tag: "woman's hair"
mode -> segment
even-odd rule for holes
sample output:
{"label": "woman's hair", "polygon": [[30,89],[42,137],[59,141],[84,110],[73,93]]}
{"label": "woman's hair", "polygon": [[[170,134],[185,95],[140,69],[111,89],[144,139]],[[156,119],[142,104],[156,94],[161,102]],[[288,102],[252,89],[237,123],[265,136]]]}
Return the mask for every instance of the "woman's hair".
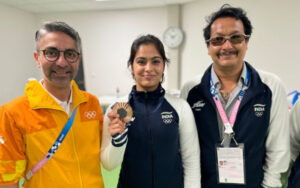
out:
{"label": "woman's hair", "polygon": [[163,60],[164,64],[168,63],[169,61],[169,60],[166,56],[163,44],[162,43],[158,38],[153,35],[147,34],[149,35],[144,35],[137,38],[132,44],[130,52],[130,56],[128,60],[127,65],[128,67],[132,66],[133,63],[137,52],[140,46],[142,45],[146,45],[153,44],[159,53]]}

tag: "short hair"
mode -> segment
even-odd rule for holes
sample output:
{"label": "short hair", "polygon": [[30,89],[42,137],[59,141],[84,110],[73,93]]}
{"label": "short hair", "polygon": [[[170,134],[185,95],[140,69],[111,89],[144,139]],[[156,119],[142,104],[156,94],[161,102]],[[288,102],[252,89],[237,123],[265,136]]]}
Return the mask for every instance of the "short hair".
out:
{"label": "short hair", "polygon": [[[234,18],[237,20],[241,20],[243,24],[245,32],[245,35],[250,35],[252,34],[252,30],[253,28],[250,21],[246,15],[246,13],[242,8],[238,8],[232,7],[228,4],[224,4],[218,11],[211,14],[206,20],[208,24],[203,30],[204,34],[204,37],[205,41],[209,40],[210,38],[211,26],[215,20],[216,20],[219,18],[225,18],[227,17]],[[206,42],[207,46],[209,43],[210,42]]]}
{"label": "short hair", "polygon": [[164,63],[165,64],[169,62],[169,60],[166,56],[163,44],[158,38],[153,35],[149,34],[147,35],[143,35],[134,40],[134,41],[132,44],[130,52],[130,56],[128,60],[127,65],[128,67],[132,66],[133,63],[137,52],[140,46],[143,45],[153,44],[158,51],[162,58]]}
{"label": "short hair", "polygon": [[36,31],[35,36],[35,40],[36,50],[39,50],[39,43],[41,38],[46,34],[52,32],[61,32],[71,37],[75,42],[77,49],[79,52],[80,53],[82,52],[81,41],[80,37],[77,31],[71,27],[67,24],[63,22],[58,21],[55,21],[51,22],[45,22],[40,29]]}

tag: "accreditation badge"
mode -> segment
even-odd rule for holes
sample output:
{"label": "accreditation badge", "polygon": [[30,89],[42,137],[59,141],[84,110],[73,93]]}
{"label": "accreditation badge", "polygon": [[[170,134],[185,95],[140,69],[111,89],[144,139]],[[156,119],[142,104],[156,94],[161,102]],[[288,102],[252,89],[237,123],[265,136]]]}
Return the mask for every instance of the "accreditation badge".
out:
{"label": "accreditation badge", "polygon": [[218,180],[220,184],[245,184],[245,179],[244,158],[244,144],[239,144],[235,147],[227,147],[217,146],[216,150],[217,152],[217,162],[218,176]]}

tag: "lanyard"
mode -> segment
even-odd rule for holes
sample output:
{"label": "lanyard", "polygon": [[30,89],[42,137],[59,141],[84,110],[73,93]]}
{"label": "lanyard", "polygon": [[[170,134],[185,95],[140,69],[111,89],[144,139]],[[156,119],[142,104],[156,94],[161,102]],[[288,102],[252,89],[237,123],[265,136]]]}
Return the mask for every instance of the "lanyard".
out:
{"label": "lanyard", "polygon": [[235,104],[232,112],[230,116],[229,121],[227,116],[220,100],[217,94],[216,89],[212,80],[212,76],[211,75],[210,82],[210,91],[212,95],[213,99],[215,103],[219,114],[225,127],[225,133],[230,134],[234,133],[232,128],[234,125],[236,118],[239,106],[240,106],[242,100],[245,93],[248,88],[250,80],[250,75],[248,70],[246,66],[246,78],[241,90],[238,96],[238,98]]}
{"label": "lanyard", "polygon": [[30,179],[33,175],[35,173],[41,168],[50,160],[57,150],[63,141],[66,136],[68,132],[72,126],[77,109],[77,106],[73,111],[71,116],[61,132],[56,140],[49,150],[47,154],[30,170],[27,172],[26,177],[27,180],[31,180]]}

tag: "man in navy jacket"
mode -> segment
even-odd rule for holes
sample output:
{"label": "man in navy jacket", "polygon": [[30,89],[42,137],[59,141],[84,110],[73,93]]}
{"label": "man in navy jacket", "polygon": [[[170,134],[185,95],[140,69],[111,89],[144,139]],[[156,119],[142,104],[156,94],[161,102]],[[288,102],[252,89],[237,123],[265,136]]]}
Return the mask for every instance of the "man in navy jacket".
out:
{"label": "man in navy jacket", "polygon": [[207,45],[208,53],[211,57],[213,62],[203,75],[197,77],[183,86],[181,96],[186,99],[192,108],[197,125],[201,154],[201,177],[202,188],[256,188],[263,187],[268,188],[281,186],[280,175],[287,170],[290,158],[289,147],[288,108],[286,97],[286,93],[282,83],[276,75],[254,69],[251,65],[244,60],[252,30],[252,26],[244,11],[240,8],[236,8],[225,5],[218,11],[212,14],[204,31],[204,37]]}

